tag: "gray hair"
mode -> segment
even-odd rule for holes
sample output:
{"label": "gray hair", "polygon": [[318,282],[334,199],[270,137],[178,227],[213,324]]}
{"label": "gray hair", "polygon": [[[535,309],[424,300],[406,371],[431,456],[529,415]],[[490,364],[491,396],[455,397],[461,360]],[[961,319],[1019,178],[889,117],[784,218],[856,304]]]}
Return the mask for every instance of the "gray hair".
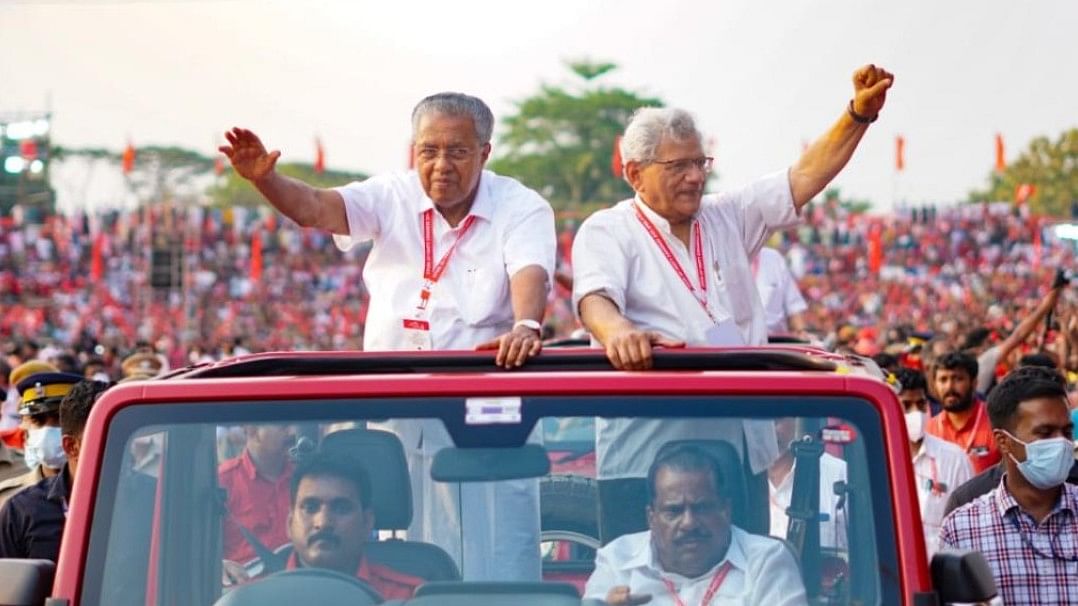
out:
{"label": "gray hair", "polygon": [[442,92],[424,98],[413,108],[412,117],[413,140],[417,133],[420,121],[423,116],[436,113],[452,116],[466,116],[472,119],[477,137],[482,145],[490,142],[493,130],[494,118],[490,108],[479,98],[461,93],[451,92]]}
{"label": "gray hair", "polygon": [[665,137],[680,142],[692,139],[703,140],[691,115],[684,110],[672,108],[643,107],[635,111],[626,128],[620,143],[620,152],[623,163],[634,162],[648,162],[656,159],[657,149]]}

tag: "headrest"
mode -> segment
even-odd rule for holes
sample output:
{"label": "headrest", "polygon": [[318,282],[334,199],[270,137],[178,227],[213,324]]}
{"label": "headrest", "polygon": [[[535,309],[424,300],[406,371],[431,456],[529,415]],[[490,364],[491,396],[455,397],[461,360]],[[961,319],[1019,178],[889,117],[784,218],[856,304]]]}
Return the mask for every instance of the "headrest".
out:
{"label": "headrest", "polygon": [[411,483],[406,456],[400,439],[393,433],[381,430],[349,429],[326,434],[321,445],[321,451],[325,454],[350,458],[363,465],[371,481],[372,505],[375,516],[375,528],[383,530],[406,530],[411,523],[413,512],[412,506]]}

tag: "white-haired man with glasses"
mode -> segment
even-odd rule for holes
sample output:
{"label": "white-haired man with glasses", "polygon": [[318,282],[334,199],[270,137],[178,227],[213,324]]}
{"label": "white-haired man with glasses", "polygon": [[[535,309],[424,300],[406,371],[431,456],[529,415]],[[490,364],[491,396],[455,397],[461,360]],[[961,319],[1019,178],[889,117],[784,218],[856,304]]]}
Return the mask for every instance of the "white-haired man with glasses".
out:
{"label": "white-haired man with glasses", "polygon": [[[793,166],[764,177],[739,190],[713,195],[703,194],[713,159],[705,155],[700,134],[691,116],[681,109],[643,108],[633,116],[620,142],[625,177],[637,195],[592,215],[582,223],[573,245],[574,277],[573,302],[580,319],[616,368],[638,370],[652,366],[652,347],[761,345],[767,342],[766,315],[754,282],[751,261],[773,231],[798,223],[800,209],[828,185],[849,160],[871,122],[877,118],[894,79],[891,73],[870,64],[853,73],[854,95],[830,130],[804,152]],[[598,427],[597,451],[600,481],[618,478],[642,479],[646,470],[639,462],[652,459],[658,445],[670,439],[701,437],[698,432],[715,430],[698,423],[658,423],[637,419],[603,421]],[[749,444],[775,445],[773,431],[760,426],[755,433],[745,423]],[[749,453],[754,471],[765,470],[775,452],[771,447]]]}

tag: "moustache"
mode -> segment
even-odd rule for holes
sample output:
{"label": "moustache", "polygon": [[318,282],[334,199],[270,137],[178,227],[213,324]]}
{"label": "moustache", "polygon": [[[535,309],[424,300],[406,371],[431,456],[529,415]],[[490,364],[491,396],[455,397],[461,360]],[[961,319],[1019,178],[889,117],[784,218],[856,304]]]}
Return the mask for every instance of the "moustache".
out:
{"label": "moustache", "polygon": [[711,534],[706,532],[699,531],[695,531],[683,535],[674,539],[674,543],[677,545],[681,545],[690,542],[703,541],[711,538]]}
{"label": "moustache", "polygon": [[340,543],[340,538],[331,532],[325,531],[319,531],[308,537],[307,542],[308,546],[313,546],[314,543],[318,541],[324,541],[334,546],[338,546]]}

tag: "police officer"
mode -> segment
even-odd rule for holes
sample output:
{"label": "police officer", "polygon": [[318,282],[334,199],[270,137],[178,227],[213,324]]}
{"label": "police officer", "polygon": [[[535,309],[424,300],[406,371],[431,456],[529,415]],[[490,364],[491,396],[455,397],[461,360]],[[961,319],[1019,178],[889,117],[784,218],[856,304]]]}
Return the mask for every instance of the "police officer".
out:
{"label": "police officer", "polygon": [[55,368],[43,362],[33,361],[19,366],[11,373],[20,401],[18,412],[22,419],[24,466],[25,472],[0,483],[0,506],[15,493],[44,479],[56,475],[65,463],[65,457],[61,445],[59,410],[61,400],[81,378],[77,375],[60,373]]}
{"label": "police officer", "polygon": [[24,401],[35,402],[52,397],[63,390],[62,402],[60,406],[60,428],[62,436],[62,449],[68,459],[61,471],[15,494],[0,509],[0,558],[24,558],[57,560],[72,487],[76,473],[83,432],[91,407],[99,396],[109,385],[94,381],[85,381],[78,375],[63,373],[34,374],[18,386],[24,394]]}

